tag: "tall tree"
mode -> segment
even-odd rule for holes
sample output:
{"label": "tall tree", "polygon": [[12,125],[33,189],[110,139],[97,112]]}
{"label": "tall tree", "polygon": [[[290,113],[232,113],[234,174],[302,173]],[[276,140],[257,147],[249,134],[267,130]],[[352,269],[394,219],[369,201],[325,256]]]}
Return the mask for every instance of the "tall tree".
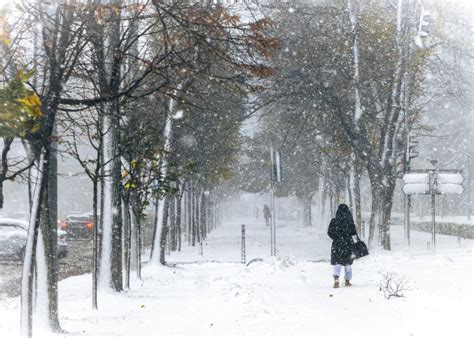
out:
{"label": "tall tree", "polygon": [[[373,242],[375,231],[375,217],[380,209],[381,236],[383,247],[390,250],[390,217],[396,177],[395,160],[398,148],[404,144],[402,124],[406,113],[410,116],[409,121],[414,122],[420,115],[416,100],[420,95],[420,82],[428,51],[412,49],[412,40],[417,18],[417,7],[406,1],[401,1],[395,11],[388,2],[352,1],[333,5],[300,4],[289,10],[275,11],[275,22],[282,22],[282,37],[289,43],[281,49],[297,60],[280,67],[274,84],[263,104],[271,104],[271,108],[290,102],[301,111],[312,109],[316,127],[320,137],[341,150],[351,169],[346,174],[354,179],[360,176],[360,169],[356,171],[357,163],[364,163],[370,179],[372,191],[372,214],[369,241]],[[294,32],[285,33],[285,26],[293,27]],[[349,179],[349,187],[358,185],[355,180]],[[408,100],[401,105],[404,93]],[[306,42],[302,44],[294,43],[302,39]],[[357,197],[355,190],[351,193]],[[291,36],[297,33],[298,37]]]}

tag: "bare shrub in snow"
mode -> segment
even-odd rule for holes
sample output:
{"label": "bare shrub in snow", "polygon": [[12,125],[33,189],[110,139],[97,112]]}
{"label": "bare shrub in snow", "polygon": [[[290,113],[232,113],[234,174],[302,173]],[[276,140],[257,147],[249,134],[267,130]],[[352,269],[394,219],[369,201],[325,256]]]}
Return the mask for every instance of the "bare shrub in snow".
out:
{"label": "bare shrub in snow", "polygon": [[379,291],[383,291],[384,297],[388,299],[392,297],[396,297],[398,298],[405,297],[404,293],[410,289],[408,280],[403,276],[399,276],[393,273],[382,273],[382,279],[380,283]]}

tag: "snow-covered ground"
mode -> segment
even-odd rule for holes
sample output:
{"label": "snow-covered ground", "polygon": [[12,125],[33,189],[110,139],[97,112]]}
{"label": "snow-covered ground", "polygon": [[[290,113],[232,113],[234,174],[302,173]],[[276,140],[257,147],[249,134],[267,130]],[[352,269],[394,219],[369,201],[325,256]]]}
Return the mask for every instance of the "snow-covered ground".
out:
{"label": "snow-covered ground", "polygon": [[[171,267],[144,266],[143,281],[132,280],[132,290],[118,294],[100,294],[98,311],[91,310],[91,275],[68,278],[60,283],[60,321],[67,334],[60,336],[136,336],[191,335],[227,336],[232,335],[298,335],[356,337],[468,337],[472,333],[473,281],[472,241],[439,235],[437,239],[437,254],[433,256],[426,253],[431,234],[413,231],[411,249],[403,247],[401,226],[392,229],[394,248],[393,252],[385,252],[377,248],[371,250],[371,255],[353,264],[353,287],[332,288],[332,269],[328,262],[330,243],[323,229],[298,227],[290,223],[280,224],[277,229],[278,258],[269,257],[269,229],[256,219],[244,219],[226,224],[209,235],[201,256],[199,247],[183,247],[183,251],[168,256]],[[13,298],[0,302],[0,337],[16,337],[19,331],[19,298]],[[392,274],[396,279],[404,277],[408,284],[403,298],[385,298],[380,286],[383,274]],[[240,263],[241,223],[246,223],[247,262],[255,258],[260,258],[247,266]]]}

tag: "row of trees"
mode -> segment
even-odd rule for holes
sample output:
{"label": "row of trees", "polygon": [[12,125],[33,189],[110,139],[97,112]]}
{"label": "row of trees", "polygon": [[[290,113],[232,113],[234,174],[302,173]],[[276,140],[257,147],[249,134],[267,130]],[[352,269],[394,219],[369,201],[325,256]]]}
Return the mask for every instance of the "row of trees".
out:
{"label": "row of trees", "polygon": [[[77,160],[91,181],[95,230],[93,307],[97,307],[97,288],[119,291],[130,287],[130,272],[133,267],[140,279],[143,241],[152,242],[150,262],[166,264],[165,250],[179,250],[185,238],[191,246],[199,243],[218,222],[219,203],[231,188],[259,192],[269,189],[269,153],[270,145],[282,151],[284,180],[277,188],[277,196],[295,195],[304,205],[306,225],[311,225],[311,205],[316,195],[319,207],[333,210],[344,195],[353,208],[357,227],[361,229],[361,176],[366,175],[371,187],[371,212],[368,241],[373,243],[379,224],[380,243],[390,250],[390,218],[397,175],[403,170],[396,165],[407,158],[410,135],[423,128],[422,112],[428,98],[425,87],[434,81],[426,76],[438,62],[440,40],[428,41],[421,32],[425,18],[421,1],[411,0],[384,1],[364,0],[267,2],[253,14],[244,4],[233,7],[208,1],[68,0],[25,2],[10,13],[2,12],[0,38],[0,136],[3,142],[0,173],[0,208],[3,202],[3,182],[22,178],[30,182],[30,229],[23,273],[22,333],[32,333],[33,294],[49,301],[38,306],[47,308],[49,327],[60,331],[57,309],[57,156],[60,151]],[[240,136],[242,122],[258,109],[263,127],[252,139]],[[142,225],[145,209],[150,205],[156,207],[153,238],[143,238]],[[21,141],[27,154],[23,159],[10,151],[15,140]],[[221,187],[220,183],[231,178],[239,182]],[[244,9],[244,16],[235,15],[233,9]],[[244,149],[242,158],[237,157],[240,148]]]}
{"label": "row of trees", "polygon": [[[244,189],[252,191],[265,191],[269,186],[260,182],[268,182],[268,164],[255,161],[262,158],[269,158],[270,145],[281,150],[284,161],[284,182],[278,186],[277,193],[281,196],[295,195],[305,206],[305,225],[311,225],[311,202],[316,195],[318,207],[334,209],[343,197],[352,207],[359,232],[361,227],[361,176],[366,175],[370,184],[371,198],[369,229],[369,242],[373,243],[376,236],[385,249],[391,249],[390,220],[397,177],[406,169],[410,139],[416,133],[430,134],[422,114],[427,103],[434,99],[427,90],[433,84],[433,67],[439,65],[440,47],[449,48],[442,34],[441,20],[442,14],[432,4],[406,0],[392,1],[346,1],[327,2],[296,1],[289,4],[274,4],[266,7],[267,15],[274,21],[273,34],[281,40],[283,47],[274,52],[273,61],[276,73],[266,91],[259,98],[263,107],[261,117],[261,130],[248,141],[242,167],[244,178],[253,177],[252,183],[242,179]],[[440,72],[435,74],[444,82],[449,76]],[[446,93],[448,89],[436,85],[436,91]],[[436,15],[428,16],[427,7]],[[432,22],[437,17],[437,26]]]}
{"label": "row of trees", "polygon": [[[22,334],[32,335],[33,295],[49,301],[35,305],[47,314],[47,326],[56,331],[60,330],[57,299],[57,164],[58,148],[77,159],[93,184],[93,209],[96,234],[94,284],[99,288],[120,291],[130,286],[130,267],[134,265],[140,278],[142,236],[141,223],[145,208],[152,202],[157,208],[150,261],[164,264],[167,241],[171,250],[180,248],[182,223],[185,227],[191,246],[202,240],[210,229],[216,226],[216,212],[221,192],[216,188],[219,182],[229,176],[240,143],[239,126],[246,117],[246,96],[260,88],[259,80],[272,74],[267,59],[271,48],[277,47],[276,41],[265,35],[270,23],[265,19],[243,20],[227,8],[212,1],[108,1],[41,0],[20,5],[10,15],[2,14],[2,88],[1,97],[9,103],[3,107],[1,130],[3,141],[1,183],[27,172],[30,185],[30,226],[22,278]],[[15,138],[23,141],[28,157],[18,163],[12,163],[8,148]],[[94,289],[93,306],[97,308],[97,293]],[[86,153],[82,150],[86,144],[89,149]]]}

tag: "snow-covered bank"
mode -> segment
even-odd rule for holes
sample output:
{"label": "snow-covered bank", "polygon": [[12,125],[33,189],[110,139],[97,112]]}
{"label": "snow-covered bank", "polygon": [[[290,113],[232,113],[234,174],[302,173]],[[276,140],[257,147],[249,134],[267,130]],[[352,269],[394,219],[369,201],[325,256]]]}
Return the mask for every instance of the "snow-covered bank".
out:
{"label": "snow-covered bank", "polygon": [[[449,216],[444,217],[440,216],[437,216],[436,219],[437,222],[446,223],[464,224],[474,226],[474,217],[469,220],[467,217],[457,216],[459,217],[451,216],[447,217]],[[412,222],[427,222],[431,221],[431,216],[425,216],[423,217],[413,217],[411,218]]]}
{"label": "snow-covered bank", "polygon": [[[410,337],[467,336],[471,328],[470,320],[472,303],[473,267],[472,242],[466,240],[459,245],[456,238],[439,236],[439,253],[435,256],[426,255],[425,233],[414,233],[412,251],[408,252],[399,245],[398,227],[394,229],[395,252],[372,251],[371,255],[353,264],[353,287],[332,289],[331,266],[326,262],[317,261],[328,256],[329,240],[315,228],[293,227],[289,225],[279,227],[279,258],[269,257],[267,227],[248,221],[247,244],[249,259],[259,257],[263,259],[247,266],[240,264],[240,222],[226,225],[209,236],[203,257],[199,255],[199,248],[184,248],[183,252],[171,255],[168,260],[177,264],[172,267],[145,266],[143,273],[144,281],[132,280],[132,291],[115,294],[100,295],[98,311],[91,311],[90,275],[68,278],[60,283],[60,320],[68,336],[90,336],[227,335],[296,335],[364,337]],[[0,337],[13,337],[18,335],[19,299],[12,299],[0,306]],[[383,274],[388,273],[407,278],[409,290],[404,292],[405,297],[386,299],[379,289]]]}

